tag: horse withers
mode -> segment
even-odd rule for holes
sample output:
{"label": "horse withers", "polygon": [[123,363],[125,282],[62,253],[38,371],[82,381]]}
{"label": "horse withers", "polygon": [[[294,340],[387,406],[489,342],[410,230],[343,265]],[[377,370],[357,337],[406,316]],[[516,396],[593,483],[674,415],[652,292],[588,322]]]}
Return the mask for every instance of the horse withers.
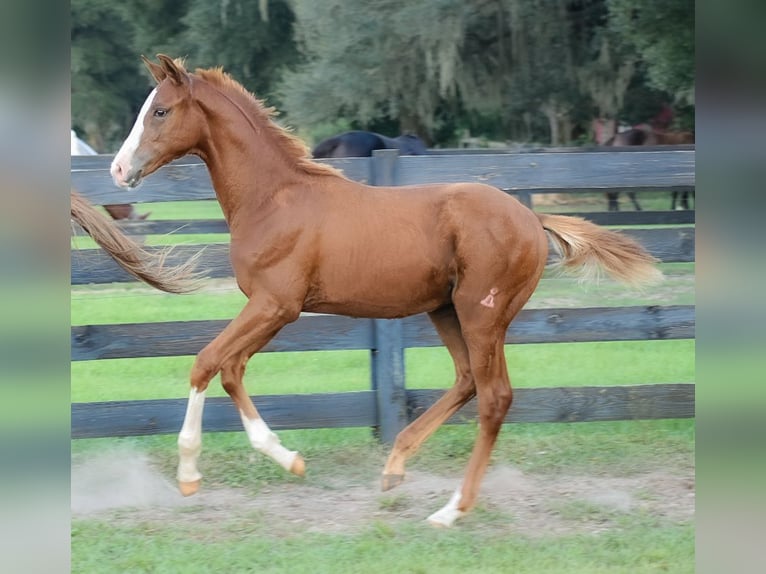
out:
{"label": "horse withers", "polygon": [[474,506],[490,454],[513,397],[503,350],[507,327],[535,290],[548,260],[549,243],[559,255],[558,268],[591,279],[603,271],[620,281],[640,285],[662,279],[653,258],[633,239],[578,218],[534,213],[510,195],[482,183],[429,184],[400,187],[371,187],[345,178],[337,169],[312,161],[304,143],[272,121],[272,111],[219,68],[187,71],[182,62],[160,54],[157,63],[143,59],[156,82],[127,138],[111,165],[112,178],[119,187],[134,187],[160,167],[185,154],[196,154],[206,163],[217,198],[231,230],[231,261],[238,285],[248,300],[240,314],[197,355],[190,376],[189,402],[179,437],[178,481],[181,492],[189,496],[199,490],[202,416],[208,384],[216,374],[237,408],[251,445],[294,474],[304,475],[306,463],[297,452],[286,449],[260,416],[242,382],[247,361],[287,324],[298,319],[302,311],[391,319],[426,312],[453,359],[456,384],[398,435],[383,471],[382,486],[385,491],[403,482],[406,461],[435,430],[474,396],[478,398],[479,426],[463,481],[446,504],[428,518],[433,525],[448,526]]}

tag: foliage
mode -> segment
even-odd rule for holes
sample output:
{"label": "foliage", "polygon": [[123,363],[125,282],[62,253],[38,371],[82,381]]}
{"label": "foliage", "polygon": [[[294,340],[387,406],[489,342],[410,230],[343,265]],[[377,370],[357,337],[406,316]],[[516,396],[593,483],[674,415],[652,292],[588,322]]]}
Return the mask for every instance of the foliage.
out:
{"label": "foliage", "polygon": [[610,16],[610,26],[633,46],[646,64],[649,84],[653,87],[672,94],[677,101],[684,103],[694,103],[695,68],[694,53],[694,0],[607,0]]}
{"label": "foliage", "polygon": [[291,121],[303,125],[330,121],[343,116],[356,117],[364,126],[381,117],[399,118],[401,130],[425,135],[433,128],[437,110],[442,102],[456,92],[455,78],[459,61],[457,54],[462,42],[465,15],[469,12],[468,4],[455,0],[421,3],[392,0],[352,2],[340,0],[318,3],[308,0],[293,0],[292,4],[296,17],[296,39],[306,59],[303,65],[285,75],[280,91]]}
{"label": "foliage", "polygon": [[260,5],[246,0],[189,0],[189,8],[180,20],[183,24],[183,29],[177,38],[176,46],[173,51],[186,56],[189,67],[209,67],[215,65],[222,66],[247,88],[263,97],[271,96],[271,85],[280,74],[282,69],[295,61],[298,55],[291,37],[293,18],[292,12],[284,1],[270,1],[267,20]]}
{"label": "foliage", "polygon": [[272,93],[271,87],[283,68],[299,58],[292,40],[293,14],[283,0],[255,3],[242,0],[221,0],[214,2],[195,0],[139,0],[122,4],[104,0],[72,0],[72,125],[96,150],[113,152],[126,135],[151,85],[151,80],[140,61],[139,55],[153,56],[158,53],[166,53],[174,57],[186,57],[189,67],[221,65],[249,89],[266,98]]}
{"label": "foliage", "polygon": [[151,83],[137,56],[161,53],[186,57],[189,67],[222,66],[249,89],[287,113],[288,122],[313,141],[343,129],[370,129],[392,135],[413,131],[432,144],[457,145],[463,134],[498,140],[534,141],[566,144],[578,137],[586,141],[592,117],[615,117],[635,123],[649,120],[664,101],[686,106],[680,125],[688,128],[693,121],[694,59],[694,7],[691,0],[432,0],[323,0],[137,0],[123,4],[104,0],[72,0],[72,124],[96,150],[112,151],[127,133]]}
{"label": "foliage", "polygon": [[97,150],[103,152],[111,151],[115,140],[124,136],[137,110],[136,103],[145,96],[145,92],[135,78],[138,72],[138,59],[132,57],[130,46],[133,30],[131,22],[123,5],[101,0],[73,0],[71,6],[72,13],[71,50],[71,78],[73,127]]}

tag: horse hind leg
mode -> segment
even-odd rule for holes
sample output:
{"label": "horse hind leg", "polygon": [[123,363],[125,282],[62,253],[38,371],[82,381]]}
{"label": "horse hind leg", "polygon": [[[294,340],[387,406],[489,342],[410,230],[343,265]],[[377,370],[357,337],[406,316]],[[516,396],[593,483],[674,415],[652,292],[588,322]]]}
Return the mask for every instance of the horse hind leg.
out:
{"label": "horse hind leg", "polygon": [[501,426],[512,402],[513,395],[506,367],[503,344],[504,338],[495,332],[494,336],[483,335],[478,343],[469,343],[472,370],[476,385],[478,402],[479,420],[478,430],[474,445],[464,476],[463,482],[445,506],[427,518],[430,523],[435,526],[449,527],[459,518],[472,509],[477,498],[481,481],[488,467],[491,453]]}
{"label": "horse hind leg", "polygon": [[440,426],[475,395],[475,385],[471,371],[468,350],[462,335],[459,321],[454,308],[451,306],[429,313],[429,316],[443,342],[449,351],[454,363],[456,374],[455,384],[421,415],[398,434],[383,471],[382,490],[386,491],[399,485],[404,478],[406,460],[413,455],[427,438],[433,434]]}
{"label": "horse hind leg", "polygon": [[[505,336],[508,326],[535,290],[544,267],[545,256],[541,255],[537,270],[524,277],[518,277],[516,283],[503,288],[489,288],[487,293],[484,280],[480,285],[465,279],[453,298],[469,357],[471,371],[478,399],[479,426],[473,449],[461,485],[443,508],[428,517],[428,521],[434,526],[449,527],[475,505],[481,481],[489,464],[491,452],[502,424],[512,403],[513,395],[504,354]],[[498,280],[496,284],[501,285],[510,283]]]}

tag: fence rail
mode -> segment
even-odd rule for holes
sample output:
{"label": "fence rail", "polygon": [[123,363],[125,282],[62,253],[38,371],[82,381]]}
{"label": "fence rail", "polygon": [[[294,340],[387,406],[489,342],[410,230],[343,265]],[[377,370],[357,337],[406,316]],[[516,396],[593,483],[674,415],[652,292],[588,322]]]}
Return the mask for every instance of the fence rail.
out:
{"label": "fence rail", "polygon": [[[377,185],[395,185],[434,182],[478,181],[494,185],[528,200],[538,193],[669,190],[684,191],[694,190],[694,148],[623,152],[602,150],[582,151],[543,150],[532,153],[435,154],[417,157],[399,157],[387,149],[370,158],[326,160],[353,179]],[[274,429],[358,426],[376,427],[382,440],[391,441],[400,428],[434,402],[443,390],[407,390],[404,360],[405,348],[442,345],[428,319],[422,315],[400,320],[373,320],[308,314],[283,329],[261,352],[353,349],[370,351],[371,390],[360,392],[253,397],[257,406]],[[646,385],[563,388],[518,389],[507,422],[553,422],[694,417],[694,383],[671,383]],[[524,310],[512,323],[505,343],[538,343],[694,339],[695,319],[694,305]],[[72,361],[105,359],[194,355],[216,336],[228,321],[199,321],[73,326],[71,332]],[[211,199],[215,197],[204,164],[193,158],[184,158],[158,171],[137,190],[125,191],[115,189],[107,172],[111,156],[72,157],[72,185],[96,204]],[[72,405],[72,436],[77,438],[178,432],[182,421],[186,399],[76,404]],[[625,230],[663,262],[694,262],[694,212],[680,212],[626,212],[589,214],[595,222],[623,225],[660,224],[687,224],[682,227]],[[101,251],[88,249],[72,253],[71,284],[79,285],[136,281]],[[228,233],[225,222],[216,220],[139,221],[124,225],[132,233]],[[204,422],[206,430],[240,430],[240,420],[228,399],[208,399]],[[227,244],[208,244],[199,263],[211,278],[232,277]],[[169,261],[184,261],[203,246],[177,246]],[[450,420],[453,424],[473,419],[477,413],[473,401]]]}

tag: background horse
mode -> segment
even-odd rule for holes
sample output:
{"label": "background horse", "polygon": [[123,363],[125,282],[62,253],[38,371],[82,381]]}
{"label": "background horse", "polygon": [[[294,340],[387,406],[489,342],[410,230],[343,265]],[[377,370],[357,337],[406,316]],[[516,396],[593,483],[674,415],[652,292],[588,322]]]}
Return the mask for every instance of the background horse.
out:
{"label": "background horse", "polygon": [[[690,131],[665,131],[659,130],[647,124],[640,124],[628,130],[616,134],[606,145],[617,146],[643,146],[695,144],[695,133]],[[689,198],[694,196],[694,192],[682,191],[673,191],[671,195],[671,210],[679,209],[690,210]],[[617,210],[617,193],[608,193],[610,204],[609,211]],[[641,210],[634,193],[628,192],[630,196],[637,210]],[[611,208],[613,199],[615,209]]]}
{"label": "background horse", "polygon": [[197,288],[197,276],[193,269],[201,252],[192,257],[188,262],[171,268],[165,264],[170,248],[153,253],[147,251],[125,234],[82,196],[72,189],[70,195],[70,218],[92,237],[96,243],[110,255],[116,262],[137,279],[159,290],[171,293],[182,293],[189,292]]}
{"label": "background horse", "polygon": [[374,150],[383,149],[398,149],[401,155],[424,155],[428,152],[425,143],[415,135],[411,134],[400,135],[396,138],[390,138],[377,133],[365,131],[348,131],[323,140],[313,149],[312,154],[313,158],[371,157]]}
{"label": "background horse", "polygon": [[[139,215],[135,210],[132,204],[111,204],[102,206],[114,220],[120,220],[124,219],[131,220],[145,220],[150,214],[149,212]],[[94,155],[99,155],[92,147],[78,137],[75,131],[71,129],[71,156]]]}
{"label": "background horse", "polygon": [[432,433],[476,395],[480,425],[462,483],[446,505],[427,519],[433,524],[447,527],[473,507],[499,431],[513,398],[503,349],[508,326],[535,290],[547,262],[550,243],[560,256],[559,267],[588,279],[603,271],[624,282],[640,285],[660,280],[655,259],[632,239],[579,218],[534,213],[512,197],[491,186],[479,183],[430,184],[401,187],[371,187],[345,178],[339,170],[311,161],[305,144],[273,121],[273,112],[218,67],[187,72],[182,62],[159,54],[159,64],[143,59],[157,84],[144,103],[132,130],[111,164],[111,173],[116,186],[134,187],[160,167],[189,153],[200,156],[208,168],[214,189],[231,232],[230,256],[237,283],[248,300],[240,314],[197,355],[191,372],[189,402],[179,437],[178,482],[183,495],[197,492],[202,477],[196,465],[201,451],[202,418],[207,386],[219,372],[222,386],[235,403],[251,445],[294,474],[305,475],[305,462],[299,454],[284,447],[259,414],[242,382],[247,362],[287,324],[298,319],[302,311],[387,319],[427,313],[452,357],[456,373],[454,386],[398,435],[383,471],[382,488],[387,491],[404,481],[405,462]]}
{"label": "background horse", "polygon": [[[665,128],[672,119],[672,114],[667,107],[663,107],[660,113],[648,123],[640,124],[618,132],[616,121],[601,118],[593,120],[592,125],[595,140],[598,145],[619,147],[630,146],[678,145],[695,143],[694,131],[667,131]],[[689,209],[689,195],[693,196],[694,192],[681,192],[673,191],[671,198],[671,210],[679,207],[683,209]],[[609,211],[619,211],[618,192],[605,192],[607,199]],[[626,192],[629,198],[637,211],[642,209],[637,199],[635,192]]]}

